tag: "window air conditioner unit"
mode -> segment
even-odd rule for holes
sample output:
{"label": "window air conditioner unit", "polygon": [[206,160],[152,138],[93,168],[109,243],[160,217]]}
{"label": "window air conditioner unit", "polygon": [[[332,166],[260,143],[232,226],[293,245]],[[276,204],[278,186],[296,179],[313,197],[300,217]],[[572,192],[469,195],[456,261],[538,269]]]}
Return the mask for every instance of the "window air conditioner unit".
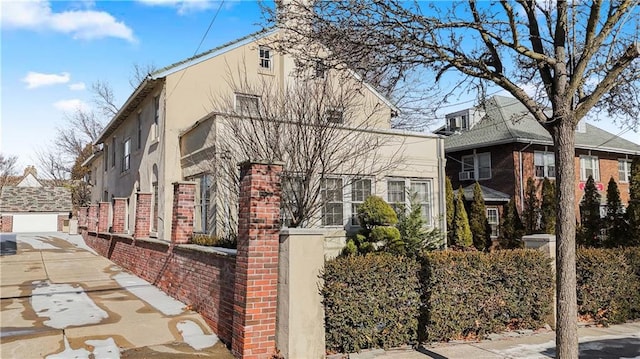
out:
{"label": "window air conditioner unit", "polygon": [[474,173],[472,172],[459,172],[459,179],[460,181],[467,180],[473,180],[474,178]]}

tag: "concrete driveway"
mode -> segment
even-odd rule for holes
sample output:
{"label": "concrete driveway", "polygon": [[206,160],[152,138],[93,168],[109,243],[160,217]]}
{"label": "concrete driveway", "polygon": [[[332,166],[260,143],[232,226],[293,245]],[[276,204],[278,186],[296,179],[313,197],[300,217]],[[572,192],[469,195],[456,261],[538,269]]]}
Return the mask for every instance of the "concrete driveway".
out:
{"label": "concrete driveway", "polygon": [[0,259],[0,292],[1,296],[0,329],[0,358],[13,358],[188,358],[193,357],[234,358],[211,331],[201,316],[189,310],[186,305],[171,298],[150,284],[128,273],[108,260],[98,255],[85,245],[81,237],[57,233],[34,233],[30,234],[2,234],[2,255]]}

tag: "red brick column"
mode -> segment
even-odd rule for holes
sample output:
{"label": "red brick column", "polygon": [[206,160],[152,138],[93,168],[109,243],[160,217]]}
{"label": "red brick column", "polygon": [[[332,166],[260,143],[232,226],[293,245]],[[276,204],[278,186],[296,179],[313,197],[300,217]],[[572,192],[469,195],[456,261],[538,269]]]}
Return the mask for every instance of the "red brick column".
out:
{"label": "red brick column", "polygon": [[172,220],[171,241],[172,243],[181,244],[188,243],[191,238],[193,232],[195,197],[195,182],[176,182],[172,184],[174,188],[173,197]]}
{"label": "red brick column", "polygon": [[84,206],[85,207],[80,207],[78,211],[78,226],[81,227],[87,227],[88,217],[88,207]]}
{"label": "red brick column", "polygon": [[150,236],[151,220],[152,193],[145,193],[137,192],[136,195],[136,210],[135,215],[134,238],[147,238]]}
{"label": "red brick column", "polygon": [[246,163],[241,164],[241,175],[239,206],[238,241],[236,263],[232,349],[234,356],[242,358],[269,358],[275,350],[279,235],[280,229],[280,201],[281,193],[280,174],[283,166],[276,164]]}
{"label": "red brick column", "polygon": [[109,225],[109,219],[111,202],[99,202],[98,213],[98,232],[99,232],[103,233],[108,231]]}
{"label": "red brick column", "polygon": [[98,213],[98,205],[94,204],[90,205],[89,204],[88,213],[88,220],[87,227],[88,231],[93,231],[93,232],[97,231]]}
{"label": "red brick column", "polygon": [[2,215],[1,218],[0,232],[4,233],[8,233],[12,232],[13,228],[13,216],[11,215]]}
{"label": "red brick column", "polygon": [[61,215],[59,214],[57,218],[57,231],[63,231],[64,223],[65,220],[69,218],[68,215]]}
{"label": "red brick column", "polygon": [[127,198],[113,198],[113,214],[112,233],[125,233],[125,228],[127,212]]}

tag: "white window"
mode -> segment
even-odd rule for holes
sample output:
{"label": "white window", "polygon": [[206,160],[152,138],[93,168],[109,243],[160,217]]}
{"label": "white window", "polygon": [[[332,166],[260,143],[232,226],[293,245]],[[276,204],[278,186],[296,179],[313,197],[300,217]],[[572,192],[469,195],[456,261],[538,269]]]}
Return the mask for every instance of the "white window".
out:
{"label": "white window", "polygon": [[401,205],[406,205],[406,197],[405,180],[389,180],[387,183],[387,189],[388,203],[397,211],[399,210]]}
{"label": "white window", "polygon": [[159,182],[156,181],[152,182],[153,204],[153,210],[152,227],[152,231],[157,233],[158,229],[158,225],[159,205],[159,192],[158,183]]}
{"label": "white window", "polygon": [[487,208],[487,220],[491,228],[491,237],[496,239],[499,235],[499,213],[497,208]]}
{"label": "white window", "polygon": [[321,194],[323,203],[322,212],[322,226],[339,226],[343,225],[343,187],[341,178],[326,178],[322,180]]}
{"label": "white window", "polygon": [[599,164],[598,157],[592,156],[580,156],[581,177],[581,181],[586,181],[591,175],[595,181],[600,181],[599,172]]}
{"label": "white window", "polygon": [[630,182],[631,176],[631,161],[629,160],[622,160],[622,159],[618,161],[619,181],[622,182]]}
{"label": "white window", "polygon": [[491,179],[491,154],[487,152],[488,153],[482,153],[471,155],[461,157],[462,172],[460,172],[459,177],[460,180],[476,180]]}
{"label": "white window", "polygon": [[131,142],[130,138],[127,138],[123,143],[123,149],[122,162],[121,171],[124,172],[130,169],[130,164],[131,146]]}
{"label": "white window", "polygon": [[543,177],[551,178],[555,178],[555,163],[554,154],[549,152],[545,152],[535,151],[534,154],[535,176],[539,178],[545,178]]}
{"label": "white window", "polygon": [[411,181],[410,185],[412,196],[416,196],[412,200],[416,202],[409,205],[417,205],[421,206],[421,214],[424,220],[426,225],[430,226],[432,225],[431,204],[431,181]]}
{"label": "white window", "polygon": [[153,138],[158,140],[160,131],[159,132],[160,112],[159,114],[160,108],[160,101],[159,96],[155,96],[154,99],[154,119],[153,134]]}
{"label": "white window", "polygon": [[351,201],[352,225],[359,225],[357,214],[358,207],[363,203],[365,199],[371,195],[371,179],[360,179],[358,180],[354,180],[351,186]]}
{"label": "white window", "polygon": [[260,46],[259,49],[259,58],[260,68],[265,69],[269,69],[269,71],[272,67],[271,53],[272,51],[269,47]]}
{"label": "white window", "polygon": [[235,112],[241,115],[256,116],[259,112],[259,97],[254,95],[240,94],[235,94]]}
{"label": "white window", "polygon": [[294,175],[283,176],[282,183],[282,191],[281,214],[282,223],[284,227],[290,227],[293,221],[294,213],[298,211],[299,200],[303,195],[303,182],[301,177]]}
{"label": "white window", "polygon": [[196,182],[195,202],[194,231],[204,233],[208,233],[211,228],[209,218],[210,212],[209,208],[211,195],[210,193],[212,181],[210,174],[202,174],[192,178],[189,180]]}

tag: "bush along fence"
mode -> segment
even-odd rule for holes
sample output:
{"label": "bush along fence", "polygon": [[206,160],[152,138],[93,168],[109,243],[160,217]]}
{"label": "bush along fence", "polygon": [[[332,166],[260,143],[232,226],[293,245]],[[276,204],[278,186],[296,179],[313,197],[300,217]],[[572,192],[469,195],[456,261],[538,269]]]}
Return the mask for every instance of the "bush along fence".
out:
{"label": "bush along fence", "polygon": [[[480,339],[488,334],[517,329],[538,329],[546,323],[553,323],[553,301],[554,281],[550,258],[542,252],[528,249],[488,253],[476,252],[433,252],[424,254],[416,260],[384,254],[371,254],[364,256],[339,257],[326,263],[323,275],[324,285],[321,291],[324,298],[327,348],[328,352],[351,352],[369,348],[385,348],[422,341],[444,341],[462,339]],[[640,318],[640,247],[621,249],[578,249],[578,311],[582,317],[605,325]]]}

